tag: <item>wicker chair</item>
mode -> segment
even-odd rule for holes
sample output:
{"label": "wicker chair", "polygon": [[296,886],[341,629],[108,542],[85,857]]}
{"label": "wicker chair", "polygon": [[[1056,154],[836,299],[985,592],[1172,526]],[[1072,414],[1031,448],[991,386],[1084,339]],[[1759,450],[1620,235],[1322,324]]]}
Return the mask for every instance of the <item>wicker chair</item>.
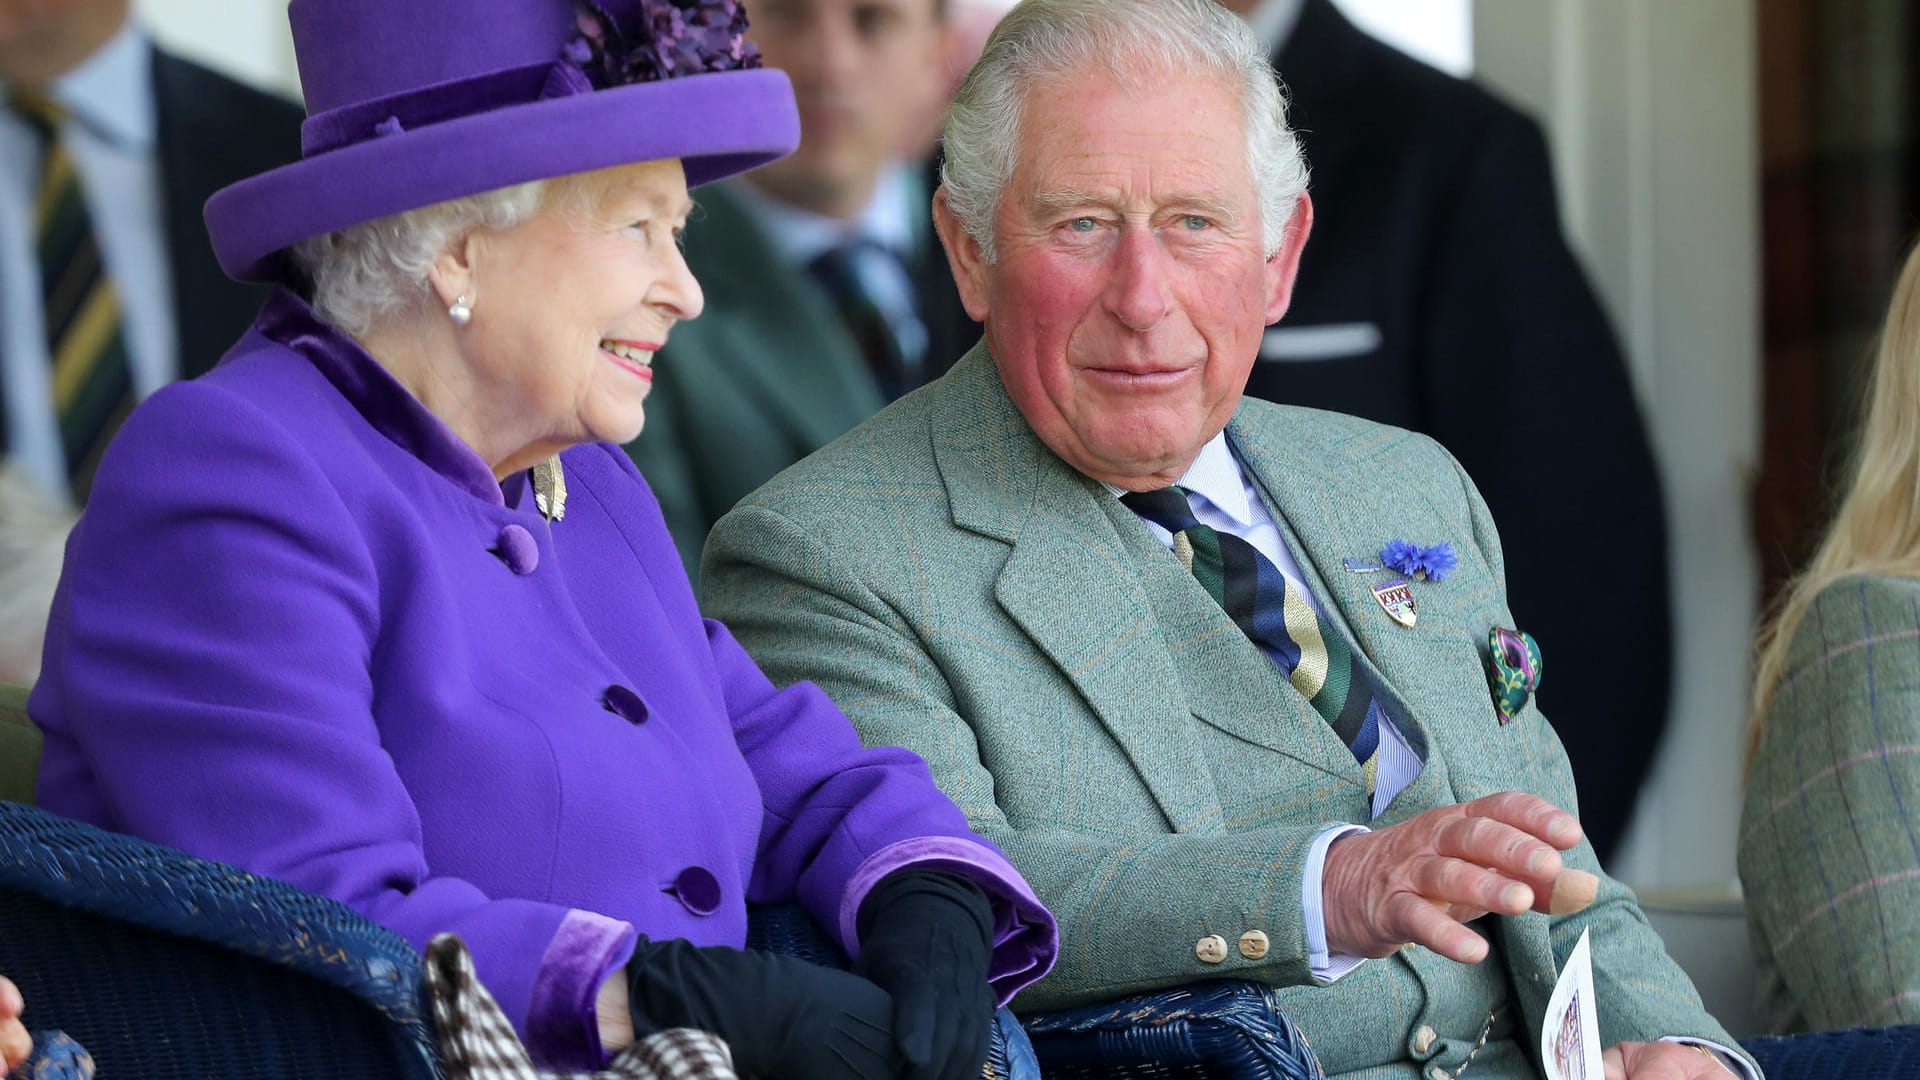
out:
{"label": "wicker chair", "polygon": [[1920,1076],[1920,1024],[1882,1028],[1862,1028],[1787,1036],[1764,1036],[1743,1041],[1742,1046],[1757,1060],[1769,1080],[1910,1080]]}
{"label": "wicker chair", "polygon": [[1279,1006],[1269,986],[1239,980],[1216,980],[1070,1010],[1026,1016],[1024,1022],[1047,1080],[1321,1080],[1325,1074],[1309,1044]]}
{"label": "wicker chair", "polygon": [[22,987],[32,1027],[61,1029],[88,1049],[103,1077],[134,1076],[155,1080],[237,1076],[420,1078],[441,1076],[415,948],[337,903],[278,882],[13,803],[0,803],[0,970]]}
{"label": "wicker chair", "polygon": [[[1300,1080],[1325,1076],[1304,1039],[1273,1005],[1269,991],[1255,984],[1221,981],[1057,1013],[1027,1016],[1025,1021],[1046,1080],[1090,1080],[1097,1077],[1134,1080]],[[1920,1024],[1751,1038],[1740,1043],[1759,1063],[1767,1080],[1913,1080],[1920,1077]]]}
{"label": "wicker chair", "polygon": [[[88,1049],[103,1077],[134,1076],[155,1080],[213,1077],[421,1078],[441,1076],[418,952],[403,939],[339,904],[277,881],[11,802],[0,802],[0,971],[22,986],[33,1028],[61,1029]],[[750,913],[752,945],[839,967],[847,962],[837,944],[799,907],[767,907]],[[1003,1009],[994,1032],[985,1080],[1038,1080],[1039,1069],[1019,1024]]]}

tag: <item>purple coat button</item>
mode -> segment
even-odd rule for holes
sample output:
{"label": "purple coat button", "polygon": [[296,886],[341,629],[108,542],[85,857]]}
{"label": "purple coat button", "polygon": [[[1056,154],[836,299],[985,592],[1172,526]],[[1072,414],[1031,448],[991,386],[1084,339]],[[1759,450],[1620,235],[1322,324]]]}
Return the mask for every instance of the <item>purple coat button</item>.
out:
{"label": "purple coat button", "polygon": [[690,912],[698,916],[708,916],[718,910],[722,899],[720,884],[714,875],[704,867],[694,866],[682,870],[669,890]]}
{"label": "purple coat button", "polygon": [[607,688],[603,696],[603,704],[606,709],[637,725],[645,722],[650,717],[650,710],[644,699],[634,690],[623,685],[616,684]]}
{"label": "purple coat button", "polygon": [[507,524],[499,533],[495,551],[513,573],[523,576],[533,573],[540,559],[538,545],[531,533],[520,524]]}

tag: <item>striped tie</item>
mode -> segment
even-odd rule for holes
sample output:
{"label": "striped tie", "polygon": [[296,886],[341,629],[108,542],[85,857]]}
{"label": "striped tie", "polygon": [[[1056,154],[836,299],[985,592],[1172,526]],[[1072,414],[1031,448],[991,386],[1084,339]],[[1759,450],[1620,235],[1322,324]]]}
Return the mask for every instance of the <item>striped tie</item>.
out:
{"label": "striped tie", "polygon": [[832,298],[844,322],[857,343],[875,381],[888,401],[895,399],[922,383],[927,333],[912,310],[882,303],[882,296],[912,296],[912,280],[898,255],[884,246],[870,240],[853,240],[817,256],[806,269]]}
{"label": "striped tie", "polygon": [[1354,650],[1339,631],[1317,613],[1298,589],[1290,588],[1282,572],[1247,541],[1197,522],[1184,489],[1176,486],[1148,492],[1127,493],[1120,499],[1130,510],[1174,534],[1175,553],[1248,638],[1263,651],[1348,746],[1365,773],[1369,797],[1373,795],[1378,755],[1380,704]]}
{"label": "striped tie", "polygon": [[44,147],[44,160],[36,206],[36,243],[42,286],[44,323],[52,369],[52,388],[69,480],[76,505],[84,504],[102,452],[135,401],[122,326],[120,304],[101,257],[73,160],[58,136],[66,117],[63,107],[48,98],[14,88],[10,107],[37,131]]}

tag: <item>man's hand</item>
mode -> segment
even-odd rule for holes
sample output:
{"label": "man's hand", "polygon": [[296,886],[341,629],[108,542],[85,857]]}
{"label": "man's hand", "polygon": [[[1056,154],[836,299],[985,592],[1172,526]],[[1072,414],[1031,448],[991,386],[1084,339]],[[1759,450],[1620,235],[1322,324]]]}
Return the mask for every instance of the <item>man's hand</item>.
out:
{"label": "man's hand", "polygon": [[1666,1042],[1646,1043],[1623,1042],[1607,1049],[1602,1056],[1606,1080],[1725,1080],[1732,1074],[1717,1054],[1697,1045]]}
{"label": "man's hand", "polygon": [[1378,831],[1341,837],[1328,848],[1323,869],[1323,896],[1328,945],[1334,953],[1383,958],[1405,942],[1418,943],[1459,962],[1475,963],[1487,956],[1487,942],[1464,925],[1490,912],[1513,916],[1529,910],[1562,915],[1590,904],[1599,881],[1592,874],[1565,868],[1559,852],[1573,847],[1583,835],[1574,817],[1538,797],[1518,792],[1503,792],[1451,807],[1437,808]]}

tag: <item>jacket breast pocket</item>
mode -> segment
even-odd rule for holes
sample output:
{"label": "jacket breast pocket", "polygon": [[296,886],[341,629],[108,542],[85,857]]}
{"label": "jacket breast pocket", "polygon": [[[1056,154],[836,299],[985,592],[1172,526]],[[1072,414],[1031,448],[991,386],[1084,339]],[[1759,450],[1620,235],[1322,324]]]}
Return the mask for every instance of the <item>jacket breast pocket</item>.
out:
{"label": "jacket breast pocket", "polygon": [[1263,338],[1258,358],[1263,362],[1292,363],[1316,363],[1372,354],[1380,348],[1383,338],[1381,328],[1373,322],[1347,322],[1300,326],[1268,327]]}

